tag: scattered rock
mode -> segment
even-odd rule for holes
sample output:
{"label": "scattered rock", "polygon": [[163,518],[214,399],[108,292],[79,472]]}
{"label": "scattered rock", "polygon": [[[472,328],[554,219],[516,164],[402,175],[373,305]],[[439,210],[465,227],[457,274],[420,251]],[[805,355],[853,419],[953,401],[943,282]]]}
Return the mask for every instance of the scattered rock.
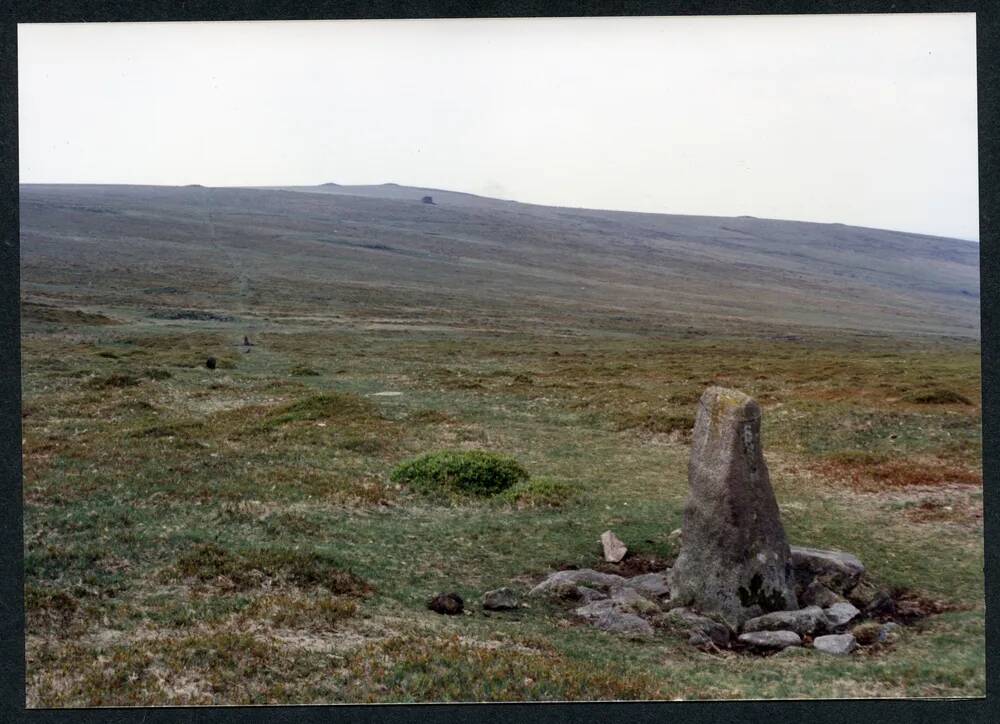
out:
{"label": "scattered rock", "polygon": [[824,629],[827,624],[827,619],[822,608],[818,606],[810,606],[799,610],[773,612],[747,620],[743,627],[744,632],[790,630],[800,635],[811,635]]}
{"label": "scattered rock", "polygon": [[834,630],[844,626],[860,614],[860,612],[854,605],[846,603],[838,603],[823,610],[827,621],[827,625],[830,630]]}
{"label": "scattered rock", "polygon": [[210,370],[216,370],[217,362],[216,358],[212,357],[208,357],[205,363],[206,368]]}
{"label": "scattered rock", "polygon": [[457,615],[463,612],[464,603],[461,597],[455,593],[440,593],[429,600],[428,604],[428,608],[436,613],[448,615]]}
{"label": "scattered rock", "polygon": [[608,594],[604,592],[593,589],[586,586],[574,586],[577,599],[585,602],[589,602],[606,599],[608,598]]}
{"label": "scattered rock", "polygon": [[805,606],[818,606],[822,608],[828,607],[838,603],[846,602],[845,598],[830,589],[819,581],[814,579],[803,591],[799,597],[800,603]]}
{"label": "scattered rock", "polygon": [[718,613],[731,628],[737,628],[747,619],[771,611],[793,609],[798,605],[786,573],[791,556],[760,444],[760,406],[742,392],[710,386],[701,397],[694,428],[689,469],[690,495],[684,510],[683,545],[669,576],[672,599],[706,613]]}
{"label": "scattered rock", "polygon": [[743,643],[757,648],[778,649],[783,649],[790,646],[800,646],[802,642],[800,636],[792,631],[782,630],[784,631],[760,631],[744,633],[739,636],[738,640]]}
{"label": "scattered rock", "polygon": [[668,536],[668,542],[678,547],[682,545],[682,529],[678,528],[673,530]]}
{"label": "scattered rock", "polygon": [[705,638],[718,647],[728,647],[731,636],[730,630],[724,625],[710,618],[698,614],[690,609],[680,607],[671,610],[661,616],[659,620],[670,626],[691,632],[689,642],[693,645],[700,645],[699,641],[691,641],[698,637]]}
{"label": "scattered rock", "polygon": [[605,591],[627,580],[618,575],[598,572],[591,569],[557,571],[549,576],[530,591],[528,596],[548,595],[554,593],[558,594],[560,589],[565,589],[566,584],[573,586],[585,585],[592,588]]}
{"label": "scattered rock", "polygon": [[482,604],[483,608],[489,610],[508,610],[518,608],[518,599],[514,591],[506,587],[484,592]]}
{"label": "scattered rock", "polygon": [[875,600],[883,591],[870,582],[862,579],[853,588],[845,593],[847,600],[863,610]]}
{"label": "scattered rock", "polygon": [[851,554],[839,551],[814,549],[796,546],[791,546],[791,561],[796,582],[805,587],[817,579],[824,585],[837,593],[844,593],[854,588],[864,573],[865,569],[861,561]]}
{"label": "scattered rock", "polygon": [[817,637],[813,641],[813,646],[816,650],[827,654],[836,655],[845,655],[849,654],[857,648],[857,642],[852,634],[839,634],[837,635],[826,635]]}
{"label": "scattered rock", "polygon": [[652,626],[644,619],[634,614],[621,612],[616,610],[611,610],[597,619],[594,625],[601,630],[617,634],[625,635],[631,638],[647,639],[652,637],[654,632]]}
{"label": "scattered rock", "polygon": [[656,600],[668,595],[670,591],[669,587],[668,576],[662,573],[649,573],[632,577],[625,580],[622,586],[633,589],[646,596]]}
{"label": "scattered rock", "polygon": [[588,620],[595,620],[612,610],[624,613],[643,613],[647,614],[659,611],[657,606],[634,590],[626,588],[615,589],[610,598],[601,599],[593,601],[575,610],[576,615]]}
{"label": "scattered rock", "polygon": [[879,632],[879,642],[892,642],[898,639],[902,633],[904,627],[894,622],[889,622],[881,625]]}
{"label": "scattered rock", "polygon": [[622,560],[625,556],[628,550],[625,545],[612,531],[608,530],[601,534],[600,538],[600,542],[603,548],[604,560],[609,562],[616,563]]}
{"label": "scattered rock", "polygon": [[611,601],[620,606],[638,613],[650,613],[659,612],[659,606],[649,599],[633,588],[627,587],[620,587],[613,590],[610,595]]}

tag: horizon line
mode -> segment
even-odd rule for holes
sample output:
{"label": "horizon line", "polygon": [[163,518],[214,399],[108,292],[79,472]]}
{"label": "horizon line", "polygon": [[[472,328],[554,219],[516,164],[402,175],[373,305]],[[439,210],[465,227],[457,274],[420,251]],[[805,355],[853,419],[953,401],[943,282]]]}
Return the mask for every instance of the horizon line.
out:
{"label": "horizon line", "polygon": [[430,186],[421,186],[390,182],[359,184],[350,184],[328,181],[311,184],[264,184],[242,185],[215,185],[196,183],[171,184],[106,182],[19,181],[18,186],[111,186],[134,187],[172,188],[240,189],[255,190],[281,190],[289,188],[311,189],[326,186],[349,188],[390,186],[463,195],[488,200],[546,208],[666,216],[736,219],[747,219],[848,227],[950,240],[981,245],[981,239],[936,234],[892,228],[869,226],[837,221],[820,221],[808,219],[780,218],[747,214],[698,214],[658,211],[643,211],[624,209],[549,204],[498,197]]}

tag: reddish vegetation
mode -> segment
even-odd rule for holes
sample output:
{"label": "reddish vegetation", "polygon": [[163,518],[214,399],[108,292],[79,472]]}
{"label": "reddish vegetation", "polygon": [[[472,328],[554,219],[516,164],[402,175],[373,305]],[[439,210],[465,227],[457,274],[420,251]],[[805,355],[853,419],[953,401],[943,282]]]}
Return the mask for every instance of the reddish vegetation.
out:
{"label": "reddish vegetation", "polygon": [[821,473],[841,479],[845,479],[857,490],[873,492],[884,489],[917,486],[936,486],[953,484],[982,485],[982,476],[981,472],[938,460],[913,459],[876,461],[827,460],[816,465]]}

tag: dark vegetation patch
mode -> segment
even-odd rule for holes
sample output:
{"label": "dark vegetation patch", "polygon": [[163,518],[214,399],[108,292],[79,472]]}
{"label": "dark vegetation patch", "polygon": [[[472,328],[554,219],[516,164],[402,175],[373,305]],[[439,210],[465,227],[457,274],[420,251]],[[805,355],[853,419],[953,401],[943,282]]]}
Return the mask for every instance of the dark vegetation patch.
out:
{"label": "dark vegetation patch", "polygon": [[617,429],[621,431],[638,430],[649,433],[658,434],[668,434],[676,432],[687,433],[692,431],[694,423],[693,413],[680,413],[662,410],[656,411],[624,411],[617,414],[615,420]]}
{"label": "dark vegetation patch", "polygon": [[156,319],[171,320],[204,321],[231,322],[236,320],[232,316],[201,310],[179,309],[162,309],[151,312],[149,316]]}
{"label": "dark vegetation patch", "polygon": [[448,451],[429,453],[398,465],[390,474],[391,482],[405,484],[418,491],[431,494],[487,496],[495,495],[529,479],[529,474],[513,457],[479,450],[467,451]]}
{"label": "dark vegetation patch", "polygon": [[622,561],[614,563],[602,560],[596,562],[592,567],[596,570],[607,573],[613,573],[627,578],[642,574],[665,571],[673,565],[673,560],[660,557],[654,554],[636,553],[629,551]]}
{"label": "dark vegetation patch", "polygon": [[114,373],[104,376],[95,377],[87,381],[86,386],[92,389],[118,389],[137,385],[141,383],[140,379],[130,374],[120,373]]}
{"label": "dark vegetation patch", "polygon": [[159,381],[169,379],[173,376],[171,372],[167,370],[159,368],[150,368],[143,371],[143,375],[149,379]]}
{"label": "dark vegetation patch", "polygon": [[902,399],[907,402],[924,405],[950,404],[973,405],[973,401],[966,396],[954,390],[947,388],[938,387],[936,388],[926,389],[914,391],[904,395]]}
{"label": "dark vegetation patch", "polygon": [[296,365],[291,368],[289,374],[293,376],[302,377],[320,376],[320,373],[314,369],[305,365]]}
{"label": "dark vegetation patch", "polygon": [[21,301],[21,317],[23,322],[34,322],[47,324],[93,326],[115,325],[120,323],[104,314],[87,312],[77,309],[69,309],[52,305],[33,302],[25,302]]}
{"label": "dark vegetation patch", "polygon": [[306,587],[321,586],[333,594],[361,596],[371,592],[370,586],[329,556],[315,551],[261,548],[232,551],[213,543],[201,543],[179,557],[173,567],[173,573],[182,578],[193,578],[204,583],[223,579],[237,589],[247,589],[260,586],[263,581],[271,579]]}

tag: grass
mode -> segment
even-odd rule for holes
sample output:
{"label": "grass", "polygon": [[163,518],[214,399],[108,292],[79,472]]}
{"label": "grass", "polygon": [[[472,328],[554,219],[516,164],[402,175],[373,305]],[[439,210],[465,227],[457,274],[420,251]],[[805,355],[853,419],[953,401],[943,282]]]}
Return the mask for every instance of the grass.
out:
{"label": "grass", "polygon": [[[359,328],[319,320],[258,322],[251,353],[236,352],[245,331],[235,322],[193,321],[165,325],[109,307],[115,326],[76,323],[71,334],[29,318],[24,341],[24,448],[28,698],[31,706],[763,697],[978,696],[985,689],[979,346],[960,342],[807,334],[788,342],[751,330],[698,336],[668,334],[567,336]],[[737,655],[710,656],[663,632],[647,643],[626,641],[574,622],[563,605],[547,603],[489,616],[470,603],[467,617],[439,617],[424,606],[434,593],[453,590],[471,603],[501,584],[523,594],[541,575],[563,565],[597,566],[599,533],[611,528],[636,555],[672,560],[687,490],[688,427],[699,396],[708,383],[738,387],[762,402],[765,453],[791,542],[856,552],[880,585],[901,587],[950,607],[905,630],[900,639],[850,658],[755,659]],[[444,506],[421,490],[441,485],[487,493],[454,495]],[[921,402],[922,390],[951,390],[968,401]],[[204,369],[208,355],[220,360],[219,370]],[[299,365],[318,374],[291,374]]]}

